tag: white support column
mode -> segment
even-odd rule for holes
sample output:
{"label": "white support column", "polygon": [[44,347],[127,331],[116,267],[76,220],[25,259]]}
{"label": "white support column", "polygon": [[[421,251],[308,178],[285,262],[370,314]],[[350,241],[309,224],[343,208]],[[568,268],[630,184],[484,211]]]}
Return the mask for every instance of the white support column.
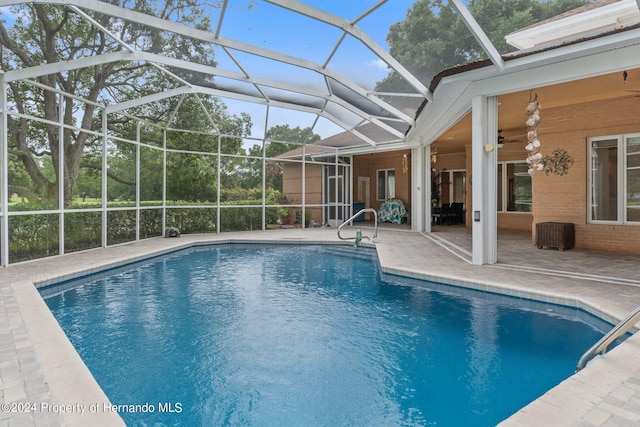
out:
{"label": "white support column", "polygon": [[102,223],[102,247],[107,247],[108,242],[107,217],[107,195],[108,187],[107,183],[108,175],[108,165],[107,154],[108,136],[107,134],[108,130],[107,126],[108,114],[105,109],[103,109],[102,122],[102,137],[103,141],[102,150]]}
{"label": "white support column", "polygon": [[[262,152],[262,167],[261,171],[262,179],[262,203],[261,216],[262,220],[261,224],[261,230],[266,230],[266,169],[267,171],[266,156],[267,145],[269,140],[263,138],[262,143],[263,147]],[[268,118],[268,111],[267,116]]]}
{"label": "white support column", "polygon": [[306,198],[306,143],[303,143],[302,148],[302,162],[301,166],[302,174],[301,172],[302,180],[302,190],[301,188],[302,196],[302,207],[303,215],[305,215],[307,207],[306,206],[307,203]]}
{"label": "white support column", "polygon": [[221,200],[221,175],[222,171],[221,152],[222,152],[221,145],[221,136],[222,135],[218,134],[217,166],[217,199],[216,204],[217,208],[216,227],[216,231],[218,235],[222,231],[220,230],[221,226],[221,206],[220,208]]}
{"label": "white support column", "polygon": [[7,88],[4,81],[4,73],[0,71],[0,164],[0,209],[2,213],[0,217],[0,266],[7,266],[9,261],[8,231],[8,204],[9,200],[8,183],[8,159],[7,114]]}
{"label": "white support column", "polygon": [[135,221],[136,225],[135,236],[135,240],[138,241],[140,240],[140,217],[141,199],[140,201],[141,193],[141,124],[139,120],[136,123],[136,162],[135,171],[136,177],[135,186],[136,184],[135,193],[136,202]]}
{"label": "white support column", "polygon": [[419,146],[419,147],[412,149],[411,155],[412,159],[412,197],[411,210],[410,215],[412,231],[423,231],[430,232],[429,222],[425,221],[426,215],[430,215],[428,203],[430,203],[427,189],[430,189],[430,174],[428,171],[430,167],[427,159],[425,163],[425,153],[428,147]]}
{"label": "white support column", "polygon": [[[340,225],[341,223],[339,212],[344,212],[343,204],[344,200],[343,201],[344,197],[342,198],[339,197],[340,192],[339,171],[339,156],[338,158],[339,151],[335,148],[334,163],[334,213],[335,217],[336,227]],[[344,218],[343,216],[342,221],[344,221],[350,217]]]}
{"label": "white support column", "polygon": [[167,129],[163,127],[162,131],[163,139],[162,158],[163,156],[162,165],[162,220],[161,235],[164,236],[166,235],[167,206],[167,141]]}
{"label": "white support column", "polygon": [[435,175],[432,175],[432,170],[436,167],[431,154],[432,146],[428,144],[425,148],[425,202],[426,206],[425,215],[425,220],[426,224],[425,231],[428,232],[432,232],[432,212],[433,206],[431,202],[433,196],[432,191],[433,186],[434,182],[433,182]]}
{"label": "white support column", "polygon": [[262,142],[263,147],[262,154],[262,207],[261,211],[262,221],[262,231],[266,230],[267,225],[266,220],[266,179],[267,167],[266,156],[267,146],[271,141],[267,138],[266,131],[269,127],[270,106],[267,105],[264,124],[265,134],[263,135]]}
{"label": "white support column", "polygon": [[[58,185],[58,233],[59,237],[58,250],[59,255],[64,255],[65,239],[65,175],[65,149],[64,120],[65,110],[64,112],[65,100],[63,94],[59,94],[58,99],[58,113],[58,168],[59,172]],[[70,198],[74,197],[70,194]]]}
{"label": "white support column", "polygon": [[496,202],[497,186],[497,97],[475,96],[472,101],[472,216],[472,262],[477,265],[488,264],[495,264],[497,260],[497,206]]}

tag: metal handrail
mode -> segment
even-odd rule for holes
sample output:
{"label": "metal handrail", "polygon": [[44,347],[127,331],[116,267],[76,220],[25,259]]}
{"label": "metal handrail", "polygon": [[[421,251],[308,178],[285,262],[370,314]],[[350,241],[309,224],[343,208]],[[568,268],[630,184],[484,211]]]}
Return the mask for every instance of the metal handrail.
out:
{"label": "metal handrail", "polygon": [[604,336],[586,352],[583,355],[579,360],[576,371],[580,371],[582,369],[595,357],[599,354],[605,354],[609,349],[610,345],[627,332],[640,320],[640,305],[623,320],[615,326]]}
{"label": "metal handrail", "polygon": [[357,236],[353,237],[349,237],[345,238],[340,235],[340,232],[343,226],[350,222],[361,214],[366,212],[370,212],[374,214],[374,219],[375,223],[374,230],[374,234],[372,238],[370,238],[367,236],[361,236],[361,239],[367,239],[375,243],[379,242],[377,235],[378,226],[377,217],[377,213],[374,209],[370,208],[366,208],[360,210],[350,218],[344,222],[338,227],[337,234],[339,239],[344,240],[355,240],[358,238]]}

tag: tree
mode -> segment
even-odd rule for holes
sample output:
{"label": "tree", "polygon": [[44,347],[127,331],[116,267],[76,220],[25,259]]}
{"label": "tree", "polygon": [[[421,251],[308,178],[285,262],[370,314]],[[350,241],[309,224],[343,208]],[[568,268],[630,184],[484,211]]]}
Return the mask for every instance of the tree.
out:
{"label": "tree", "polygon": [[[313,133],[312,128],[308,127],[303,129],[298,126],[292,129],[288,124],[285,125],[277,125],[271,128],[266,132],[265,139],[265,157],[271,159],[277,158],[279,155],[298,148],[303,144],[313,143],[321,139],[320,135]],[[282,191],[282,163],[277,161],[273,161],[267,160],[265,175],[266,187],[273,188]],[[254,188],[262,185],[261,177],[262,175],[262,160],[252,159],[244,181],[244,188]],[[247,151],[249,156],[261,158],[263,149],[261,145],[256,144]]]}
{"label": "tree", "polygon": [[321,139],[320,135],[313,133],[312,128],[308,127],[303,129],[298,126],[294,128],[290,128],[289,125],[277,125],[270,128],[266,133],[266,139],[268,142],[266,149],[266,156],[272,158],[291,150],[298,148],[303,144],[307,144],[315,142]]}
{"label": "tree", "polygon": [[[411,72],[426,85],[430,84],[431,79],[438,73],[454,66],[486,58],[485,54],[451,4],[442,0],[418,0],[409,10],[404,20],[391,26],[387,38],[390,48],[390,54],[398,60]],[[470,12],[499,52],[506,53],[515,49],[505,42],[505,36],[514,31],[590,2],[586,0],[469,0],[468,7]],[[387,77],[377,84],[377,91],[404,91],[407,87],[406,83],[396,72],[391,72]]]}
{"label": "tree", "polygon": [[9,155],[8,162],[8,174],[9,180],[12,184],[8,189],[11,195],[12,193],[19,194],[23,199],[31,200],[33,197],[33,190],[31,187],[31,182],[29,177],[24,168],[14,155]]}
{"label": "tree", "polygon": [[[148,63],[116,62],[37,77],[38,84],[54,89],[58,88],[91,101],[81,105],[69,96],[61,102],[57,92],[24,82],[13,82],[9,85],[8,98],[19,115],[9,115],[10,153],[18,158],[36,187],[41,188],[53,204],[57,204],[58,182],[64,180],[64,206],[70,203],[81,167],[100,168],[100,162],[82,163],[83,153],[94,137],[89,131],[100,129],[100,122],[94,102],[109,104],[124,101],[172,87],[176,83],[166,78]],[[0,42],[3,48],[1,62],[3,70],[33,67],[41,64],[71,61],[78,58],[126,50],[122,43],[109,36],[67,7],[42,4],[23,4],[10,7],[16,22],[0,21]],[[152,53],[169,54],[174,58],[188,60],[196,58],[199,64],[215,65],[213,46],[203,42],[98,13],[90,13],[93,19],[129,46]],[[165,19],[178,19],[196,28],[209,30],[210,23],[204,12],[207,3],[199,0],[144,0],[135,2],[134,10]],[[146,119],[158,122],[170,118],[172,102],[168,101],[145,107]],[[55,178],[51,179],[44,174],[39,159],[47,159],[53,166]],[[187,80],[206,79],[188,71],[171,69],[174,73]],[[60,129],[56,124],[61,111],[65,125],[79,125],[83,130]],[[59,143],[64,145],[63,171],[59,167]],[[43,118],[46,122],[29,121],[28,116]],[[124,5],[124,1],[111,0]]]}

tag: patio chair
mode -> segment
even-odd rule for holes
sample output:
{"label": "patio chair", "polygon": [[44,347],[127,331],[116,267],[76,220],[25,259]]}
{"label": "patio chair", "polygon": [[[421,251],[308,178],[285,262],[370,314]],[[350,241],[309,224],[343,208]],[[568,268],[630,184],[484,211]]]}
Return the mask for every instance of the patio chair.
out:
{"label": "patio chair", "polygon": [[450,203],[449,214],[448,218],[451,224],[460,224],[464,222],[464,216],[463,203]]}

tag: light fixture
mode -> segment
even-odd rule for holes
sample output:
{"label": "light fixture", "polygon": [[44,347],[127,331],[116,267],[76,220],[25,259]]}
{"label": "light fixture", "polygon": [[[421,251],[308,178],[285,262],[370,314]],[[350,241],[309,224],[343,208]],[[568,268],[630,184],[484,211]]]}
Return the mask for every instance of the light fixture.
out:
{"label": "light fixture", "polygon": [[432,148],[431,151],[431,163],[434,164],[437,162],[437,148]]}
{"label": "light fixture", "polygon": [[405,175],[407,173],[409,168],[408,163],[408,156],[407,154],[403,154],[402,163],[402,170]]}
{"label": "light fixture", "polygon": [[497,148],[501,148],[504,147],[505,138],[501,135],[502,129],[499,129],[498,131],[497,144]]}

